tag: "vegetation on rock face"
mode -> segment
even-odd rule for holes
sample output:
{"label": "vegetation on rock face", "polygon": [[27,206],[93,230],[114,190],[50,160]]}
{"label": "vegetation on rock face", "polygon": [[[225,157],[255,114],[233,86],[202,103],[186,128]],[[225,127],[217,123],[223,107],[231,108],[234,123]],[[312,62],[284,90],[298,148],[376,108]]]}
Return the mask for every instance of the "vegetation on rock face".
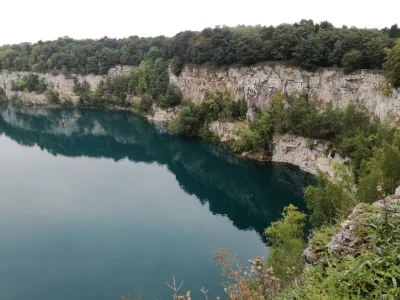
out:
{"label": "vegetation on rock face", "polygon": [[349,69],[360,68],[377,69],[381,68],[385,55],[382,50],[393,47],[395,39],[400,36],[400,31],[397,25],[379,30],[342,27],[337,29],[329,22],[315,23],[311,20],[302,20],[293,24],[283,24],[276,26],[246,26],[206,28],[200,32],[190,31],[183,31],[170,38],[162,36],[151,38],[144,38],[136,36],[120,39],[116,39],[105,37],[98,40],[75,40],[68,37],[59,38],[53,41],[39,41],[35,44],[25,43],[17,45],[7,45],[0,47],[0,69],[22,71],[45,72],[50,71],[55,72],[83,74],[106,74],[110,68],[118,64],[138,66],[146,57],[154,61],[159,58],[163,61],[172,60],[172,71],[178,75],[186,63],[200,64],[209,63],[222,66],[237,63],[247,65],[265,61],[286,61],[307,69],[337,66]]}
{"label": "vegetation on rock face", "polygon": [[222,92],[212,93],[208,91],[205,94],[205,100],[199,106],[189,101],[185,101],[181,106],[176,119],[172,121],[169,127],[173,133],[188,136],[200,136],[208,126],[210,122],[218,120],[233,121],[245,120],[247,109],[247,105],[244,100],[236,101],[232,100],[227,89],[226,91]]}
{"label": "vegetation on rock face", "polygon": [[396,87],[400,87],[400,39],[398,39],[395,46],[391,49],[386,49],[387,54],[384,65],[385,74],[388,81],[392,86]]}
{"label": "vegetation on rock face", "polygon": [[272,223],[265,231],[270,248],[268,256],[267,266],[271,267],[276,277],[280,280],[281,286],[285,286],[291,282],[303,272],[303,261],[301,255],[306,245],[304,237],[304,228],[306,219],[306,215],[300,212],[292,205],[289,206],[285,207],[282,216],[284,217],[280,220]]}
{"label": "vegetation on rock face", "polygon": [[[274,299],[395,299],[400,298],[400,291],[399,287],[400,279],[400,257],[398,251],[400,247],[400,218],[398,214],[400,207],[400,200],[388,198],[380,201],[380,206],[366,205],[357,208],[361,212],[352,222],[354,239],[358,243],[352,247],[346,247],[341,251],[346,251],[347,255],[339,251],[327,251],[327,244],[323,243],[321,247],[324,251],[320,251],[319,260],[299,277],[296,284],[294,283]],[[318,236],[319,240],[331,241],[332,236],[326,231],[319,231],[325,237]]]}
{"label": "vegetation on rock face", "polygon": [[11,87],[13,91],[14,91],[37,92],[35,93],[40,94],[42,93],[46,90],[47,86],[44,81],[44,79],[39,78],[39,76],[35,74],[29,73],[31,74],[26,75],[21,79],[16,82],[14,81],[11,82],[12,87]]}
{"label": "vegetation on rock face", "polygon": [[106,107],[115,106],[128,107],[133,106],[134,109],[141,113],[148,113],[155,102],[159,107],[166,108],[178,105],[182,100],[182,95],[176,87],[170,84],[166,64],[160,59],[153,60],[149,58],[142,61],[139,67],[131,69],[128,73],[123,73],[117,76],[108,78],[100,83],[96,89],[92,91],[88,82],[79,80],[75,76],[74,81],[74,91],[79,97],[79,102],[80,106],[95,107]]}

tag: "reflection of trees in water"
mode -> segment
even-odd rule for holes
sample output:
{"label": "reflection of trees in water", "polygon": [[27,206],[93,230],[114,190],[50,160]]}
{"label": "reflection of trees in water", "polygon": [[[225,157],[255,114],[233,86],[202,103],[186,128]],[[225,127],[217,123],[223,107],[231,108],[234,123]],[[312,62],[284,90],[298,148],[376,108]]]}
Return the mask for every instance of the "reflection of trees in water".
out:
{"label": "reflection of trees in water", "polygon": [[266,164],[240,159],[223,147],[193,139],[188,139],[167,135],[162,129],[150,124],[147,120],[125,111],[58,109],[26,107],[18,107],[2,104],[0,108],[0,131],[20,144],[26,146],[36,145],[54,155],[97,157],[111,158],[116,161],[126,158],[134,162],[155,163],[166,165],[186,193],[195,195],[202,203],[208,202],[211,213],[225,215],[240,229],[254,229],[261,234],[269,222],[277,219],[285,205],[292,203],[303,208],[302,189],[311,180],[310,176],[292,167],[280,164]]}

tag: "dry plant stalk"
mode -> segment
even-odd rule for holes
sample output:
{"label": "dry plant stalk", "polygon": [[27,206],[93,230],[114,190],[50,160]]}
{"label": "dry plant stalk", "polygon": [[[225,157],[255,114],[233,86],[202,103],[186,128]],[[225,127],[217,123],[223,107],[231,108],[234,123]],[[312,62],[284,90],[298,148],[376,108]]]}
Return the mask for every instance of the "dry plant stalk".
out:
{"label": "dry plant stalk", "polygon": [[259,257],[253,260],[249,260],[251,266],[249,271],[243,271],[243,265],[241,260],[236,257],[230,250],[223,248],[218,248],[214,255],[215,264],[220,268],[222,276],[227,278],[230,280],[223,284],[225,293],[226,293],[230,300],[246,300],[259,299],[262,297],[265,299],[269,299],[275,295],[280,291],[280,285],[279,280],[274,276],[271,268],[266,269],[263,262],[263,258]]}

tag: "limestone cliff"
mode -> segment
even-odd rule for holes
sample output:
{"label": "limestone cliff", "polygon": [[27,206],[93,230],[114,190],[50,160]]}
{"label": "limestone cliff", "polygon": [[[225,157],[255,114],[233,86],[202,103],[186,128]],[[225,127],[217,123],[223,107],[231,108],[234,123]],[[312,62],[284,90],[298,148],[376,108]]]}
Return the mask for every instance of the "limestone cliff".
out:
{"label": "limestone cliff", "polygon": [[[94,91],[100,82],[109,76],[112,77],[127,71],[131,68],[128,66],[118,66],[109,70],[108,75],[73,75],[66,76],[62,74],[40,73],[34,73],[43,79],[47,86],[48,86],[58,93],[61,100],[69,99],[75,104],[78,102],[79,98],[73,91],[74,83],[74,78],[77,78],[79,82],[87,81],[90,85],[91,89]],[[38,104],[47,104],[48,101],[44,94],[38,94],[34,92],[16,92],[11,90],[12,81],[16,82],[32,72],[10,72],[6,70],[2,70],[0,73],[0,87],[4,89],[7,97],[11,97],[13,95],[18,95],[23,101]]]}
{"label": "limestone cliff", "polygon": [[380,87],[385,84],[385,79],[380,73],[362,70],[349,74],[344,74],[342,70],[325,69],[314,72],[306,71],[296,67],[257,65],[259,66],[220,68],[213,68],[190,66],[186,66],[179,77],[170,74],[170,80],[181,89],[185,98],[198,102],[203,100],[205,90],[218,91],[228,89],[236,100],[245,99],[250,108],[253,105],[262,109],[267,107],[273,94],[279,90],[288,95],[292,93],[307,95],[309,99],[315,99],[321,107],[329,103],[336,107],[345,107],[350,103],[362,104],[371,112],[383,120],[387,119],[400,126],[400,89],[393,90],[391,96],[385,96],[380,91]]}
{"label": "limestone cliff", "polygon": [[[314,99],[321,108],[330,103],[336,107],[345,107],[351,103],[361,104],[382,120],[388,120],[400,127],[400,89],[393,89],[390,96],[384,96],[379,89],[385,84],[385,79],[380,73],[362,70],[349,74],[344,74],[342,70],[325,69],[314,72],[310,72],[294,67],[264,64],[246,67],[210,68],[212,67],[185,66],[180,76],[175,76],[170,71],[170,82],[174,84],[182,91],[184,98],[198,103],[204,100],[204,94],[205,90],[220,91],[228,89],[235,100],[245,99],[249,108],[247,115],[250,120],[253,116],[253,106],[262,109],[267,107],[273,94],[278,90],[289,96],[293,93],[307,95],[309,99]],[[313,173],[318,168],[332,175],[332,163],[344,161],[339,156],[333,157],[324,153],[325,143],[316,141],[309,141],[303,138],[290,135],[285,135],[274,138],[275,149],[272,160],[278,162],[283,162],[295,165],[306,171]],[[76,104],[79,98],[73,91],[75,77],[80,82],[86,80],[93,91],[102,80],[128,71],[132,68],[128,66],[118,66],[109,70],[108,75],[75,75],[65,76],[61,74],[37,74],[51,88],[58,92],[61,100],[69,99]],[[46,104],[48,99],[42,94],[11,91],[11,81],[18,81],[28,72],[10,72],[3,70],[0,74],[0,85],[9,97],[17,93],[23,101],[39,104]],[[213,122],[210,126],[210,130],[219,136],[222,142],[237,138],[234,134],[232,123]],[[174,118],[178,109],[163,110],[154,106],[154,114],[147,117],[154,121],[167,121]]]}

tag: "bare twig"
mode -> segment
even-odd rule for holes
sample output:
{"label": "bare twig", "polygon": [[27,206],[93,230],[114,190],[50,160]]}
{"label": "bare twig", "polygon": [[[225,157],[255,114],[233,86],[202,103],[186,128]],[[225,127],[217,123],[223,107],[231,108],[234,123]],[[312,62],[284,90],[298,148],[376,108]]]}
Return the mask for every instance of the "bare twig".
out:
{"label": "bare twig", "polygon": [[178,295],[178,293],[183,284],[184,281],[182,279],[182,281],[178,288],[176,284],[177,284],[177,283],[174,276],[173,275],[173,280],[172,285],[168,284],[167,281],[165,281],[166,285],[172,289],[175,293],[174,292],[174,297],[177,297]]}
{"label": "bare twig", "polygon": [[205,289],[203,286],[200,290],[203,294],[205,296],[206,300],[208,300],[208,295],[207,294],[209,290],[205,290]]}

